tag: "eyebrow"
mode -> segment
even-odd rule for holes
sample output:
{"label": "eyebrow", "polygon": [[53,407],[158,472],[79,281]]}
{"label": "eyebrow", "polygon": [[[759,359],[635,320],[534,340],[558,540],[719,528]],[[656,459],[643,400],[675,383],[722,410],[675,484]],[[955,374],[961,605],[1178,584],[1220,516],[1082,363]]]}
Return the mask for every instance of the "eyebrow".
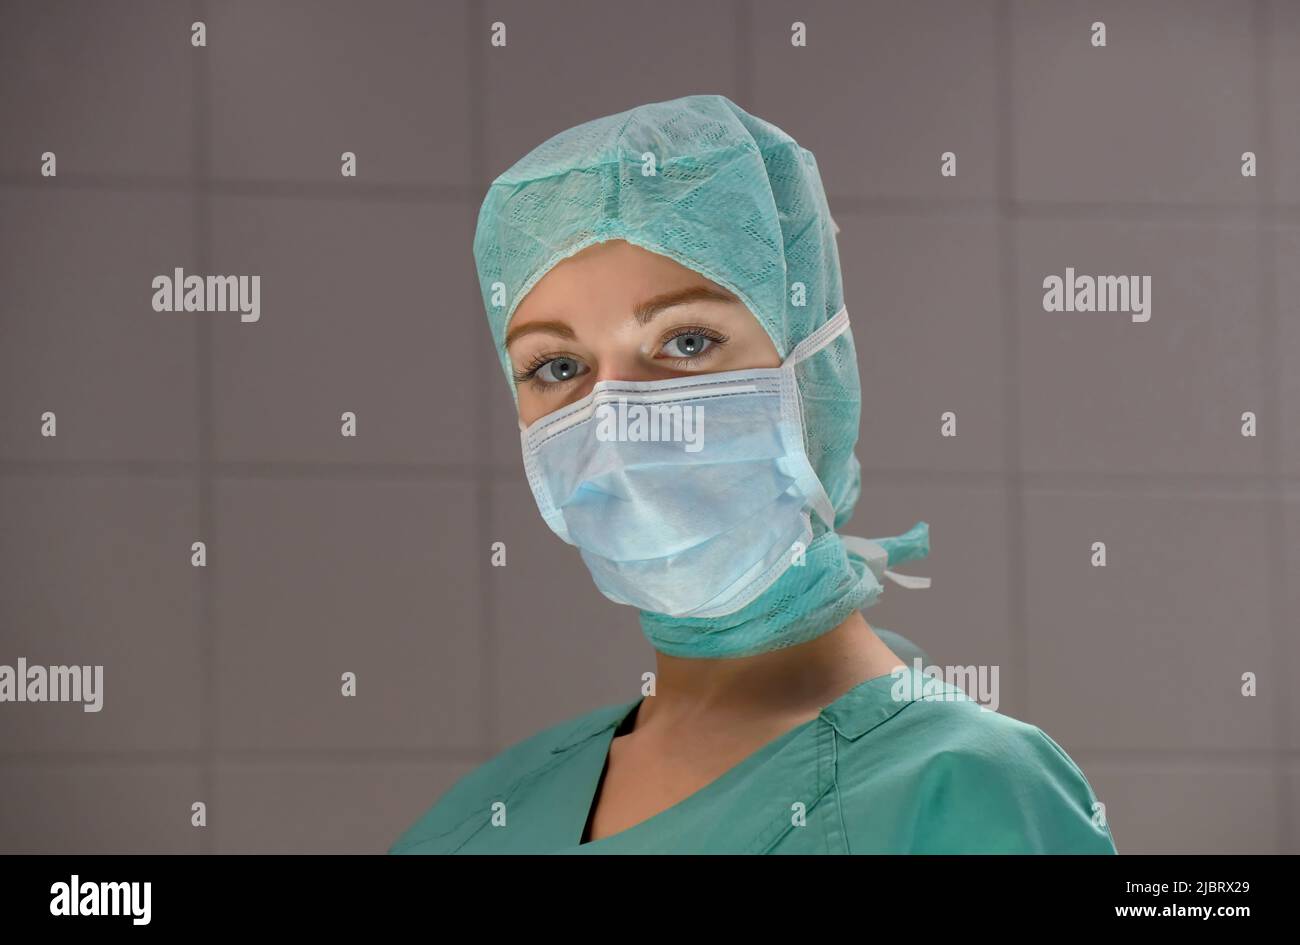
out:
{"label": "eyebrow", "polygon": [[654,297],[638,305],[633,313],[639,325],[645,325],[662,311],[670,307],[695,301],[715,301],[734,302],[738,299],[731,293],[712,286],[698,285]]}
{"label": "eyebrow", "polygon": [[[711,286],[697,285],[655,296],[637,305],[633,313],[638,324],[644,326],[664,310],[675,306],[697,301],[711,301],[734,302],[739,300],[733,293]],[[555,320],[548,320],[529,323],[512,328],[507,334],[503,346],[507,348],[520,337],[535,332],[544,332],[568,339],[576,339],[574,331],[566,322]]]}
{"label": "eyebrow", "polygon": [[529,323],[516,326],[509,331],[503,344],[503,348],[508,348],[517,339],[528,334],[536,332],[543,332],[569,339],[575,339],[576,335],[570,326],[560,321],[550,320]]}

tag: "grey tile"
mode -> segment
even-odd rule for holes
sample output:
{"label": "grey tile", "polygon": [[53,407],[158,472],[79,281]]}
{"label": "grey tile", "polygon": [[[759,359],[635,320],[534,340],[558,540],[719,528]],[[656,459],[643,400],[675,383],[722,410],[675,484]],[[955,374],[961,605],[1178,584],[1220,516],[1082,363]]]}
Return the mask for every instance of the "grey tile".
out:
{"label": "grey tile", "polygon": [[[477,555],[486,552],[474,518],[474,487],[457,483],[224,480],[216,483],[216,533],[210,553],[218,634],[216,649],[219,703],[218,737],[221,748],[405,749],[479,745],[481,612],[477,576]],[[356,696],[342,695],[342,673],[356,675]]]}
{"label": "grey tile", "polygon": [[1296,835],[1295,827],[1300,821],[1300,766],[1293,762],[1282,769],[1282,777],[1285,807],[1281,815],[1284,824],[1289,824],[1289,829],[1284,830],[1281,838],[1281,852],[1293,855],[1300,852],[1300,839]]}
{"label": "grey tile", "polygon": [[[899,199],[988,198],[995,193],[997,150],[997,56],[995,4],[986,0],[973,2],[851,3],[758,0],[752,7],[754,112],[782,128],[815,154],[835,212],[834,197]],[[942,155],[948,151],[956,155],[956,177],[941,176]],[[792,23],[806,25],[807,47],[792,46]]]}
{"label": "grey tile", "polygon": [[[1295,679],[1300,672],[1300,582],[1300,487],[1293,485],[1283,492],[1282,509],[1282,531],[1284,546],[1282,569],[1282,611],[1280,615],[1276,642],[1279,646],[1278,658],[1288,679]],[[1286,703],[1289,713],[1285,722],[1287,745],[1292,750],[1300,749],[1300,698],[1295,698],[1288,686]],[[1296,824],[1300,827],[1300,816]]]}
{"label": "grey tile", "polygon": [[[1034,489],[1027,494],[1025,589],[1028,619],[1030,702],[1035,722],[1080,749],[1263,749],[1275,746],[1277,692],[1285,677],[1273,663],[1267,585],[1269,548],[1260,541],[1278,507],[1264,500],[1217,494],[1075,494]],[[1107,567],[1092,566],[1093,542],[1106,542]],[[1258,695],[1242,696],[1242,673],[1256,673]]]}
{"label": "grey tile", "polygon": [[[214,271],[261,276],[261,316],[249,323],[232,313],[213,322],[215,455],[222,460],[474,463],[479,457],[478,377],[496,367],[470,355],[484,329],[482,303],[466,270],[473,224],[467,207],[391,203],[231,197],[214,200]],[[356,414],[357,436],[341,435],[343,412]]]}
{"label": "grey tile", "polygon": [[505,544],[505,566],[489,568],[489,592],[492,603],[493,703],[498,714],[497,750],[546,727],[603,705],[631,700],[639,694],[642,673],[655,671],[654,653],[641,632],[636,610],[607,600],[597,589],[576,548],[565,544],[545,525],[525,481],[495,484],[491,490],[491,541]]}
{"label": "grey tile", "polygon": [[900,572],[931,577],[933,583],[929,589],[906,589],[887,580],[877,602],[862,612],[869,624],[899,633],[921,648],[929,658],[927,665],[985,667],[991,683],[993,668],[997,670],[997,711],[1019,718],[1025,702],[1014,678],[1015,646],[1010,608],[1006,532],[1007,496],[1003,488],[927,483],[904,485],[872,476],[869,469],[863,476],[861,495],[852,519],[838,532],[873,539],[901,534],[921,520],[930,524],[931,552],[927,558],[897,566]]}
{"label": "grey tile", "polygon": [[56,2],[6,4],[4,29],[0,33],[0,128],[0,171],[20,173],[40,182],[42,153],[55,152],[59,180],[100,174],[190,176],[194,168],[194,79],[196,62],[205,52],[190,45],[191,5],[160,0],[138,0],[127,12],[106,3]]}
{"label": "grey tile", "polygon": [[[1248,410],[1263,418],[1267,404],[1262,355],[1257,232],[1253,225],[1131,224],[1091,221],[1025,221],[1017,225],[1021,451],[1026,470],[1137,473],[1259,473],[1265,470],[1263,438],[1241,436],[1242,413]],[[1065,278],[1069,268],[1078,276],[1150,276],[1150,319],[1144,323],[1121,311],[1044,311],[1045,277]]]}
{"label": "grey tile", "polygon": [[1280,852],[1278,830],[1279,804],[1274,770],[1268,765],[1238,763],[1232,760],[1119,762],[1096,760],[1084,752],[1071,755],[1083,768],[1105,810],[1119,854],[1268,854]]}
{"label": "grey tile", "polygon": [[1269,136],[1275,146],[1266,165],[1261,158],[1260,174],[1271,174],[1276,182],[1275,196],[1280,202],[1294,206],[1300,204],[1300,122],[1296,119],[1300,111],[1300,7],[1289,0],[1266,0],[1264,22],[1268,31],[1265,43],[1268,50],[1268,93],[1271,103]]}
{"label": "grey tile", "polygon": [[[1252,205],[1259,197],[1258,180],[1241,176],[1241,153],[1262,147],[1256,122],[1253,18],[1251,8],[1205,0],[1161,0],[1139,4],[1103,0],[1086,6],[1018,1],[1012,5],[1014,178],[1015,196],[1029,200]],[[1106,23],[1107,46],[1092,46],[1092,23]]]}
{"label": "grey tile", "polygon": [[115,854],[200,853],[203,828],[192,826],[192,804],[206,800],[197,764],[148,763],[119,763],[84,765],[49,765],[5,762],[0,768],[0,852],[7,854]]}
{"label": "grey tile", "polygon": [[191,543],[200,538],[194,484],[156,479],[35,478],[7,476],[0,481],[0,663],[14,667],[21,656],[29,666],[102,666],[98,711],[86,711],[87,701],[6,703],[0,709],[0,750],[33,752],[197,749],[198,745],[201,679],[197,598],[204,575],[190,564]]}
{"label": "grey tile", "polygon": [[[470,73],[465,3],[429,4],[411,0],[380,0],[362,6],[343,0],[263,3],[241,0],[208,5],[213,174],[221,178],[335,182],[340,188],[369,183],[465,185],[470,182],[471,98],[464,91]],[[349,150],[357,156],[357,178],[341,177],[341,154]]]}
{"label": "grey tile", "polygon": [[[153,311],[153,278],[192,264],[191,200],[180,196],[57,190],[7,190],[0,193],[0,279],[4,287],[0,318],[0,459],[191,460],[197,456],[196,378],[196,328],[207,313]],[[42,437],[42,416],[48,411],[55,414],[57,437]]]}
{"label": "grey tile", "polygon": [[506,26],[507,46],[487,46],[484,54],[486,109],[484,116],[488,178],[494,178],[535,147],[565,129],[642,104],[701,93],[720,93],[734,98],[737,47],[736,6],[728,3],[703,4],[689,0],[661,0],[650,13],[596,0],[554,0],[543,5],[521,0],[502,0],[479,8],[475,32],[487,45],[490,23],[501,22]]}
{"label": "grey tile", "polygon": [[[488,408],[487,428],[485,432],[486,448],[494,473],[522,479],[524,475],[517,408],[511,394],[509,382],[499,370],[490,381],[485,395]],[[488,355],[487,363],[495,364]]]}
{"label": "grey tile", "polygon": [[[1004,469],[1005,410],[1003,404],[1006,373],[997,222],[962,218],[912,218],[849,213],[841,220],[840,247],[846,301],[852,322],[862,387],[860,458],[873,469],[916,468],[951,470]],[[956,416],[956,437],[941,436],[942,416],[951,410]]]}
{"label": "grey tile", "polygon": [[1280,226],[1275,229],[1276,316],[1279,329],[1279,347],[1275,354],[1279,375],[1280,391],[1279,408],[1281,413],[1269,433],[1277,435],[1281,442],[1280,456],[1284,471],[1300,474],[1300,226]]}
{"label": "grey tile", "polygon": [[468,763],[339,761],[314,763],[222,763],[216,767],[216,798],[210,819],[217,853],[264,854],[381,854],[473,765]]}

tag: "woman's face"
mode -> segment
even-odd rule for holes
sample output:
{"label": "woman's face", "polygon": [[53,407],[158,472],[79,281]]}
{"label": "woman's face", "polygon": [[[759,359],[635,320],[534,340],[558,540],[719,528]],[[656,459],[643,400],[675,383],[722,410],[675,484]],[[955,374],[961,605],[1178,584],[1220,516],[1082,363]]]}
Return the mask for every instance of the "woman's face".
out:
{"label": "woman's face", "polygon": [[750,310],[729,291],[674,261],[619,239],[591,246],[555,266],[534,286],[516,310],[505,342],[515,376],[520,419],[527,425],[553,411],[586,396],[597,382],[609,380],[643,381],[722,371],[777,367],[781,362],[775,346]]}

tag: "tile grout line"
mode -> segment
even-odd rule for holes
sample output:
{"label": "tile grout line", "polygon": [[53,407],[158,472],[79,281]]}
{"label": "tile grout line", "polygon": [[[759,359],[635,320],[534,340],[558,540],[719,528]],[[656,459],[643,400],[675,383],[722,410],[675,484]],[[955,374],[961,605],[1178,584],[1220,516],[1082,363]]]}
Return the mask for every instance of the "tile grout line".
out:
{"label": "tile grout line", "polygon": [[[1286,596],[1286,550],[1285,485],[1282,456],[1282,371],[1280,361],[1281,331],[1280,303],[1277,292],[1276,174],[1277,166],[1273,158],[1273,93],[1271,71],[1276,50],[1271,40],[1271,14],[1267,0],[1256,0],[1253,19],[1255,100],[1256,156],[1266,162],[1266,170],[1253,181],[1262,191],[1257,202],[1257,264],[1264,385],[1264,412],[1271,431],[1265,441],[1265,466],[1271,477],[1275,514],[1266,514],[1267,544],[1271,551],[1267,578],[1272,662],[1274,667],[1286,667],[1289,647],[1284,629],[1288,607]],[[1274,702],[1275,771],[1274,780],[1278,803],[1278,853],[1294,852],[1296,845],[1296,825],[1291,803],[1291,776],[1285,753],[1291,741],[1289,689],[1279,677]]]}
{"label": "tile grout line", "polygon": [[470,188],[449,184],[430,184],[395,182],[360,182],[341,190],[332,182],[321,180],[288,180],[220,178],[211,175],[200,181],[181,176],[109,174],[88,173],[65,179],[48,178],[48,183],[33,182],[27,178],[0,173],[0,189],[12,191],[39,190],[87,191],[114,194],[172,194],[189,195],[197,192],[212,196],[233,196],[317,200],[382,202],[391,201],[449,204],[466,203],[474,197]]}
{"label": "tile grout line", "polygon": [[1018,260],[1013,206],[1014,200],[1013,53],[1012,17],[1007,0],[999,0],[993,20],[996,69],[997,140],[1000,144],[995,190],[1000,210],[998,218],[1003,337],[1003,405],[1005,422],[1003,431],[1006,540],[1007,546],[1006,589],[1011,658],[1015,661],[1009,671],[1012,691],[1022,693],[1020,713],[1027,719],[1032,717],[1027,616],[1027,581],[1019,579],[1026,565],[1024,484],[1021,468],[1020,419],[1019,408],[1020,386],[1019,310],[1016,283]]}
{"label": "tile grout line", "polygon": [[[0,764],[44,765],[52,767],[77,768],[96,766],[110,768],[131,765],[174,765],[203,764],[209,756],[217,762],[256,765],[338,765],[447,763],[451,764],[480,763],[490,760],[496,753],[495,749],[470,750],[449,748],[432,751],[425,746],[410,748],[309,748],[287,746],[282,748],[227,748],[214,752],[180,749],[129,749],[29,751],[19,750],[0,752]],[[1249,748],[1207,748],[1131,747],[1109,748],[1080,747],[1070,750],[1071,758],[1111,764],[1132,765],[1139,768],[1152,763],[1220,765],[1235,767],[1244,764],[1257,765],[1262,771],[1273,772],[1280,754],[1284,762],[1300,764],[1300,749],[1277,750],[1273,747]]]}
{"label": "tile grout line", "polygon": [[[867,214],[922,219],[934,217],[952,218],[964,213],[976,218],[1008,216],[1015,220],[1123,222],[1133,224],[1177,224],[1210,225],[1230,223],[1249,224],[1258,220],[1258,207],[1252,204],[1154,203],[1074,201],[988,197],[893,197],[827,192],[828,201],[843,215]],[[212,196],[237,196],[332,201],[427,203],[435,205],[477,205],[482,195],[468,187],[398,183],[360,183],[339,191],[326,182],[222,179],[210,177],[207,181],[192,181],[184,177],[104,175],[89,174],[40,182],[0,174],[0,190],[16,191],[61,189],[107,193],[192,195],[196,191]],[[1300,204],[1273,203],[1272,213],[1278,221],[1300,223]]]}
{"label": "tile grout line", "polygon": [[[492,587],[494,578],[491,560],[488,554],[494,502],[493,487],[497,477],[489,472],[492,462],[490,384],[498,376],[485,365],[484,370],[476,372],[477,394],[474,412],[476,429],[475,448],[480,470],[475,478],[474,511],[478,534],[473,550],[478,586],[479,689],[478,702],[480,722],[479,739],[484,751],[491,755],[495,750],[500,730],[496,658],[498,647],[496,628],[498,613]],[[487,188],[487,151],[486,78],[488,50],[484,36],[488,18],[476,0],[465,0],[468,53],[466,65],[468,90],[471,106],[469,134],[472,189],[475,196],[470,205],[473,211]],[[475,269],[475,298],[481,298]],[[476,223],[478,213],[472,212],[471,222]],[[480,323],[480,331],[486,330],[486,324]]]}
{"label": "tile grout line", "polygon": [[751,0],[735,0],[734,13],[736,27],[733,33],[735,53],[735,73],[734,78],[739,102],[755,104],[755,88],[753,64],[756,59],[756,53],[754,49],[753,8]]}
{"label": "tile grout line", "polygon": [[[1274,496],[1279,484],[1300,489],[1300,473],[1134,473],[1122,472],[1022,471],[1019,476],[1025,492],[1065,492],[1130,496],[1147,488],[1158,497],[1246,499]],[[524,482],[523,470],[503,465],[409,463],[305,462],[272,460],[251,462],[213,460],[206,464],[209,474],[219,480],[407,482],[476,482],[484,478],[497,483]],[[45,477],[154,479],[192,481],[198,473],[199,463],[186,461],[57,459],[53,460],[0,460],[0,478]],[[923,482],[982,491],[1006,484],[1002,469],[937,469],[931,466],[863,469],[862,479],[881,485],[912,485]]]}
{"label": "tile grout line", "polygon": [[[214,853],[212,832],[219,829],[220,811],[214,811],[217,712],[215,652],[216,636],[214,593],[212,587],[212,561],[197,571],[199,662],[199,710],[200,780],[207,825],[199,830],[199,853]],[[210,71],[207,46],[190,48],[193,58],[194,132],[193,253],[200,271],[209,271],[212,259],[212,232],[210,196],[204,184],[210,174],[209,145],[211,140]],[[221,550],[216,547],[211,468],[213,427],[212,378],[212,323],[202,318],[196,327],[196,392],[198,461],[195,465],[199,535],[209,555],[215,550],[219,567]],[[206,0],[192,0],[195,20],[207,23]]]}

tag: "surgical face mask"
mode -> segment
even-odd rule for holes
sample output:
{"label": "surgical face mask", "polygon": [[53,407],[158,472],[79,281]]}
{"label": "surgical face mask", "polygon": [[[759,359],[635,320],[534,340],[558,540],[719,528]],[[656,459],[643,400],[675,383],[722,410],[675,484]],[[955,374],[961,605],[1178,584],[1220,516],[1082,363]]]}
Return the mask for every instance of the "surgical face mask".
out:
{"label": "surgical face mask", "polygon": [[560,539],[577,546],[599,589],[610,599],[659,615],[708,618],[735,613],[763,593],[791,566],[797,566],[814,536],[813,515],[830,531],[834,525],[834,509],[807,455],[795,366],[848,330],[847,311],[843,310],[797,346],[779,368],[742,370],[646,382],[602,381],[585,398],[540,419],[520,432],[528,482],[543,518]]}

